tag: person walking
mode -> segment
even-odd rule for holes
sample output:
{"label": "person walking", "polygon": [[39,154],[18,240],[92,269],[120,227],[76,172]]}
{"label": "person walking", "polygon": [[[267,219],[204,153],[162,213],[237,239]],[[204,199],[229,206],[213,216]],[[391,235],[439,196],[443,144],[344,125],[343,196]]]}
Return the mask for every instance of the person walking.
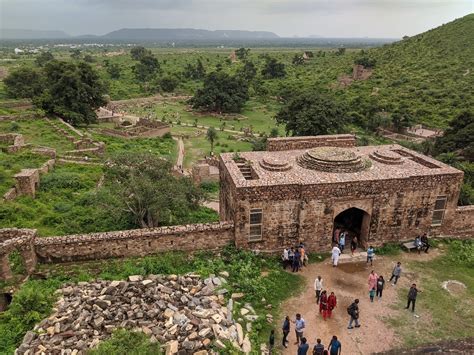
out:
{"label": "person walking", "polygon": [[309,349],[309,344],[307,344],[307,340],[304,336],[301,340],[301,344],[298,347],[297,355],[307,355],[307,353]]}
{"label": "person walking", "polygon": [[283,347],[287,348],[287,344],[288,342],[287,338],[290,331],[290,320],[289,316],[286,316],[282,327],[283,336],[282,343]]}
{"label": "person walking", "polygon": [[336,267],[338,263],[339,257],[341,253],[341,252],[337,245],[335,243],[332,250],[332,257],[333,267]]}
{"label": "person walking", "polygon": [[339,247],[341,251],[342,254],[343,252],[345,247],[345,243],[346,233],[347,232],[343,231],[340,236],[339,241]]}
{"label": "person walking", "polygon": [[275,340],[275,336],[273,328],[270,333],[269,340],[269,353],[271,354],[274,347]]}
{"label": "person walking", "polygon": [[376,290],[377,289],[373,288],[369,290],[369,297],[371,302],[375,301],[374,300],[375,294],[376,294]]}
{"label": "person walking", "polygon": [[317,340],[317,344],[313,346],[313,355],[323,355],[324,353],[325,348],[323,344],[321,343],[321,339],[318,338]]}
{"label": "person walking", "polygon": [[288,252],[289,262],[290,269],[292,267],[294,259],[294,249],[295,248],[291,247]]}
{"label": "person walking", "polygon": [[356,328],[360,327],[359,320],[359,309],[358,305],[359,303],[359,299],[355,299],[353,303],[347,308],[347,311],[350,316],[350,320],[348,325],[348,329],[353,329],[352,325],[354,321],[355,322],[355,326]]}
{"label": "person walking", "polygon": [[369,246],[369,248],[367,250],[367,262],[365,263],[369,263],[370,260],[371,267],[373,264],[373,260],[375,255],[375,251],[373,247],[374,246]]}
{"label": "person walking", "polygon": [[351,252],[353,256],[354,254],[354,253],[357,248],[357,238],[358,237],[354,236],[351,241]]}
{"label": "person walking", "polygon": [[324,320],[326,320],[327,314],[327,293],[325,289],[321,294],[319,306],[319,311],[322,315]]}
{"label": "person walking", "polygon": [[330,355],[340,355],[342,351],[342,345],[338,339],[337,336],[334,335],[331,340],[329,344],[328,348]]}
{"label": "person walking", "polygon": [[428,242],[428,237],[426,233],[424,233],[421,238],[422,249],[423,248],[424,248],[424,252],[427,253],[430,247],[429,240]]}
{"label": "person walking", "polygon": [[392,275],[388,282],[391,282],[393,278],[394,279],[395,279],[393,283],[392,282],[392,286],[396,285],[397,282],[401,274],[402,270],[401,266],[401,262],[397,262],[397,263],[392,272]]}
{"label": "person walking", "polygon": [[369,275],[368,280],[368,287],[369,291],[376,288],[378,277],[377,272],[376,274],[374,270],[373,269]]}
{"label": "person walking", "polygon": [[416,288],[416,284],[413,283],[408,293],[408,300],[407,305],[405,308],[405,309],[409,309],[411,303],[412,308],[412,312],[416,311],[415,310],[415,305],[418,292],[422,292]]}
{"label": "person walking", "polygon": [[331,318],[332,314],[333,309],[334,310],[337,305],[337,300],[335,295],[332,291],[327,300],[327,314],[328,318]]}
{"label": "person walking", "polygon": [[296,318],[294,322],[295,323],[295,327],[296,339],[295,345],[300,343],[303,338],[303,336],[305,328],[305,322],[300,313],[296,314]]}
{"label": "person walking", "polygon": [[300,260],[301,256],[299,250],[297,249],[296,248],[293,259],[293,263],[292,272],[298,272],[300,267]]}
{"label": "person walking", "polygon": [[383,288],[384,290],[385,281],[382,275],[380,275],[377,281],[376,291],[376,295],[380,301],[381,297],[382,299]]}
{"label": "person walking", "polygon": [[314,288],[316,295],[316,303],[319,304],[320,297],[323,287],[323,281],[321,276],[318,276],[315,280],[314,284]]}

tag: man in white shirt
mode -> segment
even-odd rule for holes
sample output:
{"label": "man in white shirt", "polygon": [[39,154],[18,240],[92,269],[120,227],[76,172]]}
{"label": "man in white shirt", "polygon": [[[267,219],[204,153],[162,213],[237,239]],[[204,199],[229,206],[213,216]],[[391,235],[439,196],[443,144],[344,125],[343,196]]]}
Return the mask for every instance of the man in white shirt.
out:
{"label": "man in white shirt", "polygon": [[314,289],[316,293],[316,296],[317,304],[319,304],[320,295],[322,291],[323,287],[323,281],[321,277],[322,276],[318,276],[315,280],[314,285]]}
{"label": "man in white shirt", "polygon": [[333,267],[336,267],[338,263],[339,255],[340,257],[341,252],[338,246],[336,245],[335,244],[332,250],[332,255]]}
{"label": "man in white shirt", "polygon": [[289,252],[287,248],[284,248],[282,257],[283,265],[284,269],[286,269],[289,264]]}

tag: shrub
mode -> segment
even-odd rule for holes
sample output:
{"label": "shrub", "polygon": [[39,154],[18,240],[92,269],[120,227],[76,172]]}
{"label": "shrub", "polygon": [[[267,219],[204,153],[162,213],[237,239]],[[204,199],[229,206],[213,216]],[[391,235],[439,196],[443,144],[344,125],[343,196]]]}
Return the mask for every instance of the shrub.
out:
{"label": "shrub", "polygon": [[143,332],[134,332],[123,329],[116,329],[111,338],[99,344],[99,345],[96,349],[89,351],[88,355],[118,355],[122,354],[139,355],[154,355],[163,353],[159,344],[150,342],[149,338]]}

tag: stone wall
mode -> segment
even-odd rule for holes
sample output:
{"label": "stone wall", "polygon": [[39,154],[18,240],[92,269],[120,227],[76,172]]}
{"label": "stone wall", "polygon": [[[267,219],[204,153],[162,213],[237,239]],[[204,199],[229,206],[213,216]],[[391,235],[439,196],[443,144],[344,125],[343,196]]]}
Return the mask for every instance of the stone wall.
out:
{"label": "stone wall", "polygon": [[455,209],[454,214],[453,221],[451,225],[444,228],[443,232],[447,235],[454,236],[474,238],[474,205],[470,205],[468,206],[460,206]]}
{"label": "stone wall", "polygon": [[19,134],[12,133],[8,134],[0,134],[0,143],[5,143],[10,145],[6,147],[5,151],[9,153],[14,153],[18,151],[22,148],[26,146],[24,140],[23,135]]}
{"label": "stone wall", "polygon": [[349,134],[341,134],[337,135],[326,135],[316,136],[294,137],[289,137],[269,138],[267,141],[266,151],[279,151],[290,150],[307,149],[325,146],[340,147],[354,147],[356,144],[356,139],[355,135]]}
{"label": "stone wall", "polygon": [[10,228],[6,229],[0,229],[0,280],[10,280],[13,276],[9,262],[9,256],[13,251],[18,250],[22,257],[27,273],[30,274],[34,271],[37,261],[34,245],[36,234],[36,230],[23,229]]}
{"label": "stone wall", "polygon": [[233,224],[228,222],[221,222],[209,224],[202,224],[122,231],[52,237],[36,239],[35,247],[38,258],[43,262],[60,262],[101,259],[115,257],[123,257],[142,256],[172,250],[182,251],[213,250],[224,247],[233,241]]}

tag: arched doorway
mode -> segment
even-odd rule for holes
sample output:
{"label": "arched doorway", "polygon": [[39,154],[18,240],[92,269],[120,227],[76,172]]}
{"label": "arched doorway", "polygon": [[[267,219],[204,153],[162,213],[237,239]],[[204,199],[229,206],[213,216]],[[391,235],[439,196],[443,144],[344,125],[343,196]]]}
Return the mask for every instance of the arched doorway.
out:
{"label": "arched doorway", "polygon": [[369,235],[370,219],[370,215],[363,210],[355,207],[351,207],[341,212],[334,218],[333,235],[336,229],[340,231],[346,231],[349,237],[346,240],[346,246],[349,247],[350,246],[350,242],[354,236],[357,237],[358,243],[358,247],[362,248],[367,249],[368,245],[367,244]]}

